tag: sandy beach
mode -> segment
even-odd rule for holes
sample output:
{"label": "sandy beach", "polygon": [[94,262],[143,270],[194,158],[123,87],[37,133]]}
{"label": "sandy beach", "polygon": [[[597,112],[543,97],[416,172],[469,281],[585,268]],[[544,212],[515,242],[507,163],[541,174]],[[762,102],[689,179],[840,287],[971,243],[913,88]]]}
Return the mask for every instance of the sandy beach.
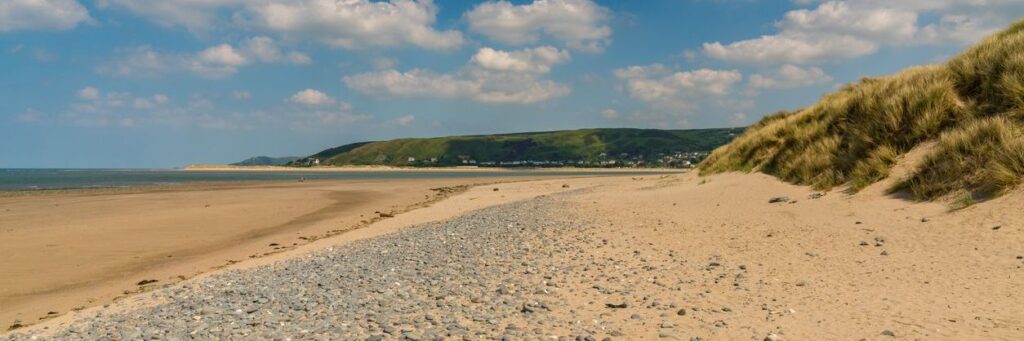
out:
{"label": "sandy beach", "polygon": [[529,176],[510,178],[472,178],[405,180],[193,184],[171,187],[166,186],[33,192],[12,192],[0,197],[0,279],[0,324],[5,326],[33,324],[72,311],[108,303],[129,295],[180,281],[239,262],[287,251],[316,240],[362,228],[400,213],[433,204],[472,185],[529,180]]}
{"label": "sandy beach", "polygon": [[[1024,262],[1024,218],[1015,209],[1024,203],[1024,195],[1018,192],[968,209],[951,211],[946,203],[918,203],[882,193],[883,183],[852,196],[839,190],[819,193],[763,175],[731,174],[707,177],[686,174],[538,180],[479,186],[367,226],[252,261],[243,262],[175,284],[159,281],[152,295],[132,295],[113,304],[64,315],[10,334],[16,339],[30,335],[50,336],[56,339],[128,338],[156,333],[163,338],[185,335],[202,338],[217,335],[263,338],[298,336],[304,331],[341,338],[477,338],[544,339],[553,338],[723,340],[746,339],[988,339],[1011,340],[1024,336],[1024,276],[1020,276]],[[325,205],[312,203],[294,209],[314,212]],[[223,265],[225,256],[211,257],[211,265]],[[296,300],[307,302],[302,310],[293,310]],[[136,288],[135,283],[123,282],[117,288]],[[228,203],[211,201],[211,208]],[[371,204],[362,211],[380,210]]]}

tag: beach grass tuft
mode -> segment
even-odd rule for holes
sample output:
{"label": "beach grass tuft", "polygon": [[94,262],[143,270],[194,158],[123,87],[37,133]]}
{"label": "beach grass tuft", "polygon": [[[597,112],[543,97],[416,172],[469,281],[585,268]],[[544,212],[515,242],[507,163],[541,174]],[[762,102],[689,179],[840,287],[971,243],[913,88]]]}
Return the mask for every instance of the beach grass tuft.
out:
{"label": "beach grass tuft", "polygon": [[701,175],[735,171],[768,173],[789,182],[825,190],[845,185],[853,193],[886,178],[901,156],[925,142],[939,141],[907,178],[898,180],[890,191],[907,190],[916,200],[931,200],[963,192],[970,193],[972,200],[1002,195],[1019,185],[1024,174],[1024,31],[1023,20],[987,38],[943,64],[913,67],[891,76],[866,78],[826,95],[818,102],[801,110],[780,112],[767,116],[747,129],[743,135],[712,153],[700,166]]}

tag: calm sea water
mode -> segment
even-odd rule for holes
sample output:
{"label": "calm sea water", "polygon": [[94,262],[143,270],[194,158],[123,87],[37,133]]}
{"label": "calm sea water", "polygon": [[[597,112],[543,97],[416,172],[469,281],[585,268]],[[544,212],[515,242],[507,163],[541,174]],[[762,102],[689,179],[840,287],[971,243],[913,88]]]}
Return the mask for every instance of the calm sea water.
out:
{"label": "calm sea water", "polygon": [[[199,182],[254,181],[295,181],[299,179],[314,180],[402,179],[419,179],[465,177],[534,176],[565,176],[566,172],[538,170],[527,170],[464,172],[428,171],[379,172],[371,171],[348,172],[276,171],[200,171],[132,169],[0,169],[0,191],[126,187],[146,185],[176,185]],[[574,175],[598,175],[625,174],[621,171],[611,172],[593,171],[571,173]],[[642,172],[642,174],[660,174],[649,172]]]}

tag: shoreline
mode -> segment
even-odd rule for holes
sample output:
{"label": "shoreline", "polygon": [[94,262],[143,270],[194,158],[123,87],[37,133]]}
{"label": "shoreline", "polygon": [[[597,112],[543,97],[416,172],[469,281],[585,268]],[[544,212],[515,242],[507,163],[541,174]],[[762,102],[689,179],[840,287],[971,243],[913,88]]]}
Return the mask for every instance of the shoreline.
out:
{"label": "shoreline", "polygon": [[409,167],[387,166],[326,166],[304,167],[268,166],[241,166],[219,165],[202,165],[196,164],[181,168],[182,171],[250,171],[315,172],[360,172],[373,171],[396,172],[479,172],[483,173],[492,172],[527,172],[580,172],[587,173],[596,172],[619,173],[667,173],[684,172],[692,170],[685,168],[588,168],[566,167],[524,167],[520,168],[498,167],[461,166],[443,167]]}

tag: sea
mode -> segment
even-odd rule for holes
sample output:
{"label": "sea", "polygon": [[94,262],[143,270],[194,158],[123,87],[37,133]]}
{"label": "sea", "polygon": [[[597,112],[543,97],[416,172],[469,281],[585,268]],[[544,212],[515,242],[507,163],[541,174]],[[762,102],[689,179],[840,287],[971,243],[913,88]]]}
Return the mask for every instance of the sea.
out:
{"label": "sea", "polygon": [[431,170],[427,171],[263,171],[256,170],[236,171],[217,171],[162,169],[0,169],[0,191],[21,191],[67,189],[110,188],[160,185],[171,186],[193,183],[289,181],[310,180],[361,180],[384,179],[433,179],[437,178],[555,176],[621,175],[636,174],[649,175],[678,173],[671,171],[660,172],[619,170],[609,171],[574,171],[568,174],[564,171],[537,169],[510,170],[448,171]]}

